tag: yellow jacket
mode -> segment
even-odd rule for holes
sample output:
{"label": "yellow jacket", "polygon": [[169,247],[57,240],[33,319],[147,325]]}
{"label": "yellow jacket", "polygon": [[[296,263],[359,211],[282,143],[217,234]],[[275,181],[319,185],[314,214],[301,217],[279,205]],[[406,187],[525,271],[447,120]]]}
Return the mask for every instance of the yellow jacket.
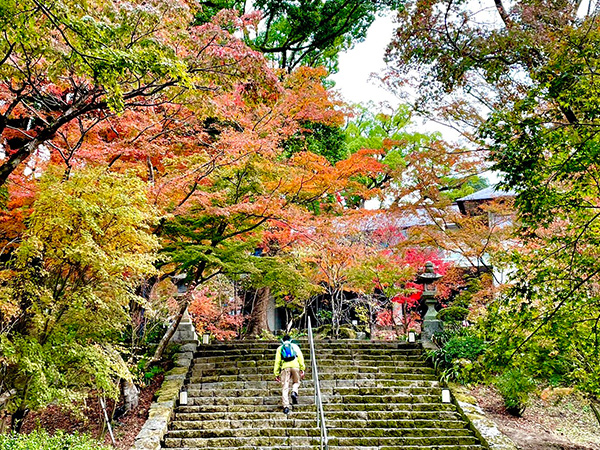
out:
{"label": "yellow jacket", "polygon": [[279,346],[276,352],[275,358],[274,371],[274,376],[279,376],[282,370],[288,368],[297,368],[304,372],[305,368],[305,364],[302,352],[297,344],[292,343],[292,346],[297,356],[294,360],[290,361],[283,361],[281,356],[281,352],[282,346]]}

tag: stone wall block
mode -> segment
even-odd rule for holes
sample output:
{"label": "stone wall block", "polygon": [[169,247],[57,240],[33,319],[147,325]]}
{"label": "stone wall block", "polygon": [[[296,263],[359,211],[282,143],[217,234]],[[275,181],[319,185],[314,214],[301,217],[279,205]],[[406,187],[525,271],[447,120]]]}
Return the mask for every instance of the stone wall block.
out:
{"label": "stone wall block", "polygon": [[148,415],[148,418],[136,438],[131,450],[160,450],[162,441],[168,430],[168,425],[173,415],[179,396],[180,391],[185,382],[185,380],[193,359],[193,355],[198,344],[192,343],[187,343],[182,346],[182,351],[174,355],[174,360],[176,367],[169,371],[166,375],[162,385],[156,395],[156,400],[151,404]]}

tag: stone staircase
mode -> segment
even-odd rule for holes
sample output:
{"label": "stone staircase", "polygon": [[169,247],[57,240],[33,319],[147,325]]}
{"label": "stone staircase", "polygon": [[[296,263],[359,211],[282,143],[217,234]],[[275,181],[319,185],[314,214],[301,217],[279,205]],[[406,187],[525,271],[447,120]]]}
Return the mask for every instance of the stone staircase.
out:
{"label": "stone staircase", "polygon": [[[316,341],[316,350],[330,449],[343,450],[425,450],[479,450],[484,448],[453,405],[441,403],[441,389],[433,371],[423,360],[421,346],[416,344],[360,341]],[[319,448],[319,429],[315,427],[314,387],[311,380],[309,348],[306,342],[300,342],[307,365],[306,378],[300,387],[300,402],[288,416],[282,413],[280,385],[274,379],[272,372],[275,352],[278,344],[261,341],[246,341],[201,346],[195,356],[187,385],[188,405],[178,407],[162,447],[170,449],[264,449],[315,450]]]}

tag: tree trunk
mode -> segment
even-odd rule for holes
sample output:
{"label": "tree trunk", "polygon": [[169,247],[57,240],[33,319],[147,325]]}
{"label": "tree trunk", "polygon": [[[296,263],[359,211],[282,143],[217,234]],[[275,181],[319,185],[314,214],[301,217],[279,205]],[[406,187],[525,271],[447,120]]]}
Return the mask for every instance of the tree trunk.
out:
{"label": "tree trunk", "polygon": [[341,324],[343,309],[344,295],[342,291],[336,290],[331,295],[332,317],[332,332],[335,339],[339,339],[339,332]]}
{"label": "tree trunk", "polygon": [[375,340],[375,335],[377,323],[376,310],[370,302],[369,302],[368,306],[369,310],[369,316],[370,340]]}
{"label": "tree trunk", "polygon": [[256,337],[262,334],[263,331],[271,331],[268,322],[268,310],[270,298],[270,287],[264,287],[257,290],[255,302],[249,319],[247,331],[247,336],[252,337]]}
{"label": "tree trunk", "polygon": [[189,285],[189,286],[187,291],[182,300],[177,314],[161,340],[151,360],[149,360],[145,367],[146,369],[159,362],[162,358],[162,356],[169,342],[173,336],[186,310],[191,302],[193,292],[196,286],[196,282]]}
{"label": "tree trunk", "polygon": [[11,430],[16,433],[20,433],[21,428],[28,413],[29,413],[29,409],[21,407],[12,414],[11,421]]}

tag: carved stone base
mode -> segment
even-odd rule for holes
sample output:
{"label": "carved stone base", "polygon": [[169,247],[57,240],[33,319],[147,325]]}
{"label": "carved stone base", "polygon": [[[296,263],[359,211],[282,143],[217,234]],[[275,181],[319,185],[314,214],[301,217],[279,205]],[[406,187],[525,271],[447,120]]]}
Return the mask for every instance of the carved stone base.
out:
{"label": "carved stone base", "polygon": [[436,333],[440,333],[443,329],[442,320],[424,320],[422,330],[422,340],[432,342],[432,336]]}

